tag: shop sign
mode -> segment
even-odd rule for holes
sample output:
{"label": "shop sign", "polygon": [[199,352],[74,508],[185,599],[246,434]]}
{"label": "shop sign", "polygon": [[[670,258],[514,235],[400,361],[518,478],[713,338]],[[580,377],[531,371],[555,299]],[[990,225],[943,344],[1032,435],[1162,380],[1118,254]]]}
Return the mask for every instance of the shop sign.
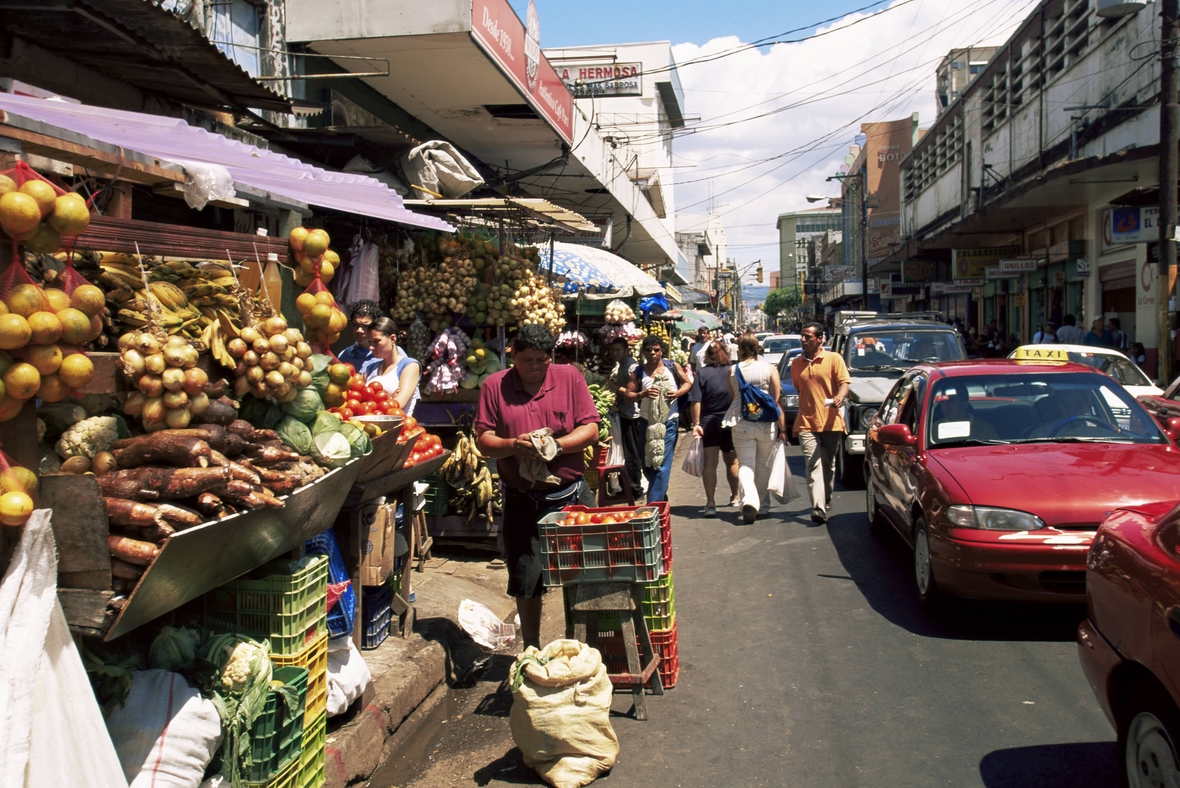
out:
{"label": "shop sign", "polygon": [[956,249],[952,251],[952,271],[954,280],[977,279],[985,277],[987,267],[998,265],[1001,259],[1015,257],[1020,251],[1019,247],[1006,247],[985,248],[973,249]]}
{"label": "shop sign", "polygon": [[1115,246],[1125,244],[1144,243],[1159,240],[1159,206],[1118,206],[1105,211],[1103,224],[1104,242],[1105,246]]}
{"label": "shop sign", "polygon": [[824,282],[835,282],[844,281],[855,277],[856,271],[855,266],[830,265],[824,265],[823,270]]}
{"label": "shop sign", "polygon": [[893,296],[897,297],[908,296],[915,296],[920,294],[924,285],[913,282],[903,282],[904,274],[902,274],[890,274],[890,290]]}
{"label": "shop sign", "polygon": [[573,97],[550,63],[541,52],[539,41],[539,24],[534,3],[530,0],[528,13],[529,27],[526,31],[507,0],[473,0],[471,35],[477,43],[513,82],[530,103],[551,125],[566,142],[572,142],[572,127]]}
{"label": "shop sign", "polygon": [[931,295],[944,295],[971,294],[975,289],[975,285],[963,284],[958,282],[952,283],[936,282],[931,284]]}
{"label": "shop sign", "polygon": [[1018,294],[1013,297],[1013,305],[1016,307],[1025,307],[1027,303],[1027,294]]}
{"label": "shop sign", "polygon": [[1035,272],[1039,262],[1041,262],[1040,258],[1019,258],[1015,259],[1002,259],[999,264],[1000,270],[1005,273],[1016,273]]}
{"label": "shop sign", "polygon": [[989,266],[986,270],[986,279],[990,281],[1002,279],[1014,279],[1020,276],[1020,274],[1015,272],[1007,272],[1003,270],[1001,266]]}
{"label": "shop sign", "polygon": [[1066,280],[1066,275],[1064,270],[1055,270],[1053,273],[1053,287],[1060,287],[1064,285]]}
{"label": "shop sign", "polygon": [[1091,264],[1089,259],[1083,258],[1079,258],[1076,262],[1076,267],[1077,275],[1081,277],[1088,277],[1091,273]]}
{"label": "shop sign", "polygon": [[926,283],[933,280],[935,272],[935,265],[933,262],[924,260],[908,260],[902,262],[901,269],[901,280],[906,283]]}
{"label": "shop sign", "polygon": [[575,98],[615,96],[642,96],[642,63],[599,63],[563,63],[556,68],[557,73]]}
{"label": "shop sign", "polygon": [[1145,260],[1140,267],[1138,280],[1137,307],[1155,307],[1158,288],[1159,274],[1159,265],[1151,260]]}

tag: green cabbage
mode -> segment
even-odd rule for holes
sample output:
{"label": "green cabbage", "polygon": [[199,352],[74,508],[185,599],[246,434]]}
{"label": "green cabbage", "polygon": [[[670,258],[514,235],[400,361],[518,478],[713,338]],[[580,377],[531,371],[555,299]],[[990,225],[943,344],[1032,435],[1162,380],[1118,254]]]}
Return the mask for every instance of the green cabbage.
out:
{"label": "green cabbage", "polygon": [[175,672],[193,662],[196,657],[196,651],[199,644],[199,637],[197,633],[187,628],[180,627],[176,628],[165,625],[151,644],[148,659],[152,668]]}
{"label": "green cabbage", "polygon": [[353,449],[352,458],[364,456],[370,453],[372,449],[372,445],[368,435],[362,430],[349,423],[342,423],[340,427],[340,432],[349,442]]}
{"label": "green cabbage", "polygon": [[283,413],[271,399],[258,399],[251,394],[247,394],[242,400],[239,411],[240,417],[259,429],[273,429],[283,418]]}
{"label": "green cabbage", "polygon": [[325,432],[313,437],[313,457],[321,464],[333,468],[342,466],[352,459],[352,446],[344,435],[339,432]]}
{"label": "green cabbage", "polygon": [[287,416],[276,426],[275,430],[286,445],[301,455],[307,455],[311,453],[312,439],[312,434],[308,426],[301,421],[291,416]]}
{"label": "green cabbage", "polygon": [[334,433],[339,432],[342,423],[340,419],[333,414],[326,411],[320,411],[316,416],[314,422],[310,425],[313,438],[325,433]]}
{"label": "green cabbage", "polygon": [[312,385],[316,390],[321,398],[325,396],[327,387],[331,381],[328,373],[328,369],[332,362],[332,358],[324,354],[316,354],[309,357],[307,360],[310,364],[310,370],[312,378]]}
{"label": "green cabbage", "polygon": [[283,411],[287,416],[292,417],[306,424],[310,424],[315,421],[318,412],[324,410],[324,403],[314,387],[308,387],[297,391],[294,399],[282,406]]}

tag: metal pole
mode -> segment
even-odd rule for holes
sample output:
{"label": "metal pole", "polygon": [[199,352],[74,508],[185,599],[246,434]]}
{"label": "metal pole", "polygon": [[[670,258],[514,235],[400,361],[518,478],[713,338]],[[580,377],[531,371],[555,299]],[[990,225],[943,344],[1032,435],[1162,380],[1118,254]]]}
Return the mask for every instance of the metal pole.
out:
{"label": "metal pole", "polygon": [[861,184],[861,205],[862,209],[861,220],[861,275],[863,308],[867,311],[869,307],[869,295],[867,285],[867,231],[868,227],[867,220],[868,195],[867,188],[867,171],[862,168],[859,179]]}
{"label": "metal pole", "polygon": [[1158,299],[1159,349],[1158,376],[1165,386],[1172,380],[1173,348],[1168,300],[1171,294],[1171,273],[1175,268],[1177,260],[1177,249],[1174,241],[1178,199],[1177,189],[1180,178],[1180,164],[1178,160],[1180,141],[1180,74],[1176,60],[1177,40],[1180,35],[1180,0],[1161,0],[1161,91],[1159,175],[1160,195],[1159,294]]}

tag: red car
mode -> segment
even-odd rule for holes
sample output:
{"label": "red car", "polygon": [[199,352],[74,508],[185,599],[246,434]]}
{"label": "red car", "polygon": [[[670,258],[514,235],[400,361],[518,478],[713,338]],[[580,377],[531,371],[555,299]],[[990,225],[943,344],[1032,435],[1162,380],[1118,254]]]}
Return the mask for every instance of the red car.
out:
{"label": "red car", "polygon": [[923,605],[932,605],[946,594],[976,598],[1082,602],[1085,591],[1085,557],[1099,524],[1112,510],[1180,495],[1180,453],[1173,441],[1117,381],[1084,365],[1020,360],[980,360],[918,366],[904,374],[870,422],[866,454],[866,509],[873,532],[893,528],[912,548],[917,592]]}
{"label": "red car", "polygon": [[1116,729],[1125,786],[1180,786],[1180,580],[1180,507],[1173,501],[1120,509],[1103,521],[1089,553],[1086,578],[1089,618],[1078,627],[1078,649],[1082,667],[1101,706]]}

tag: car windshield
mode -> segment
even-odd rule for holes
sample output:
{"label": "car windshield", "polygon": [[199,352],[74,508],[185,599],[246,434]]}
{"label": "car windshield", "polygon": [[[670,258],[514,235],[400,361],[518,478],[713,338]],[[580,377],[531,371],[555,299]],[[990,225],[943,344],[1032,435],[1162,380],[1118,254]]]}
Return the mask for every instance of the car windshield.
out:
{"label": "car windshield", "polygon": [[928,404],[926,439],[930,447],[970,444],[1006,444],[1040,442],[1101,442],[1166,443],[1167,439],[1154,421],[1123,387],[1108,377],[1087,372],[1038,373],[966,376],[940,379],[933,385]]}
{"label": "car windshield", "polygon": [[850,368],[875,368],[883,366],[895,366],[908,367],[920,362],[934,362],[960,360],[965,358],[958,338],[952,331],[922,330],[885,330],[860,331],[848,337],[846,362]]}
{"label": "car windshield", "polygon": [[784,353],[790,350],[802,347],[800,339],[792,337],[774,337],[764,340],[762,343],[764,353]]}
{"label": "car windshield", "polygon": [[1107,374],[1126,386],[1153,386],[1151,382],[1143,372],[1127,358],[1117,355],[1080,352],[1068,352],[1070,361],[1087,365]]}

